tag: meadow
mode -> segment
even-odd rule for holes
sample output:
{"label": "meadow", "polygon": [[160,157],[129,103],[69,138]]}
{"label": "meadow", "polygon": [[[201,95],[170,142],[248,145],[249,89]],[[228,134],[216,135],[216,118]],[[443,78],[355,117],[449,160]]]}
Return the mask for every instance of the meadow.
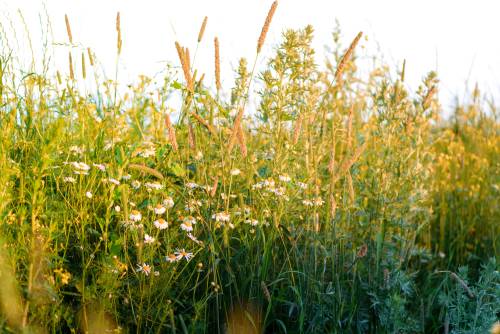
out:
{"label": "meadow", "polygon": [[[277,3],[273,4],[255,41],[257,53],[239,61],[234,87],[221,87],[219,41],[204,37],[207,18],[202,23],[196,44],[214,49],[214,69],[197,69],[192,50],[173,40],[178,55],[159,82],[144,75],[125,91],[118,91],[116,81],[103,77],[92,49],[68,47],[68,67],[39,73],[20,70],[1,33],[0,68],[0,324],[1,333],[489,333],[499,333],[500,299],[500,132],[498,107],[475,87],[463,103],[458,103],[446,118],[438,97],[438,74],[429,71],[416,92],[410,93],[405,85],[405,68],[374,67],[366,77],[359,76],[356,51],[365,36],[345,36],[334,31],[331,57],[322,65],[316,63],[312,46],[313,26],[284,31],[264,69],[256,68]],[[96,82],[95,93],[83,95],[78,87],[83,79]],[[123,38],[118,13],[116,23],[116,53],[119,60]],[[203,72],[215,71],[215,83],[205,82]],[[172,97],[182,97],[181,110],[172,109]],[[73,44],[70,22],[66,16],[68,46]],[[256,111],[249,113],[249,98],[255,99]]]}

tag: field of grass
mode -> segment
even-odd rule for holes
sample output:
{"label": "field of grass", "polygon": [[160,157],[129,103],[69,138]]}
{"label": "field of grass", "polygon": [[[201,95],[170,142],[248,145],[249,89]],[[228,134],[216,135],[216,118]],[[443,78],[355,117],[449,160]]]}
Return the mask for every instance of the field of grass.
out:
{"label": "field of grass", "polygon": [[[159,83],[145,76],[124,92],[117,90],[116,81],[103,79],[91,49],[68,48],[70,69],[58,67],[57,75],[20,71],[2,35],[0,59],[0,332],[5,333],[488,333],[500,315],[500,132],[498,108],[476,89],[445,118],[438,97],[437,73],[428,73],[417,92],[409,93],[404,84],[404,68],[374,67],[366,78],[358,74],[356,50],[363,38],[361,33],[350,42],[336,31],[331,59],[323,66],[315,63],[312,27],[285,31],[264,69],[255,69],[276,5],[272,6],[256,44],[255,61],[240,60],[234,87],[220,87],[218,41],[207,41],[201,28],[198,44],[215,48],[215,83],[205,83],[189,50],[176,42],[178,57]],[[96,81],[96,90],[87,96],[78,89],[82,80]],[[172,110],[171,100],[182,96],[182,110]],[[117,16],[117,56],[119,60],[122,40]],[[249,113],[249,97],[255,99],[256,112]],[[69,44],[73,43],[67,18]]]}

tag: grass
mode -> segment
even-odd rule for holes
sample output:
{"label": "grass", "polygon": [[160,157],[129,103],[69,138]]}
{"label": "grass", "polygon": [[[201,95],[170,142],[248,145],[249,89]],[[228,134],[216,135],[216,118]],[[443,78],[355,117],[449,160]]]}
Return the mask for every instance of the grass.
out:
{"label": "grass", "polygon": [[[240,60],[234,87],[224,90],[217,75],[215,90],[205,83],[187,49],[176,43],[183,76],[167,69],[160,88],[147,76],[124,92],[117,91],[116,80],[102,80],[91,49],[69,50],[68,76],[19,71],[9,51],[0,57],[0,305],[0,328],[6,333],[107,333],[485,333],[498,319],[500,308],[499,242],[500,142],[497,106],[484,100],[477,87],[464,104],[458,104],[448,119],[441,118],[437,74],[429,72],[416,93],[410,93],[404,85],[404,67],[393,72],[383,66],[374,68],[365,78],[357,72],[356,51],[360,33],[347,48],[341,47],[339,31],[334,32],[335,50],[323,68],[315,63],[312,27],[286,31],[263,70],[255,69],[277,2],[271,8],[257,43],[256,58],[251,70],[245,58]],[[257,112],[249,116],[247,106],[252,83],[257,81]],[[94,94],[83,95],[78,85],[93,76],[97,84]],[[182,95],[182,110],[172,115],[171,98]],[[121,51],[120,18],[117,14],[117,58]],[[203,44],[204,19],[196,48]],[[68,41],[73,42],[67,16]]]}

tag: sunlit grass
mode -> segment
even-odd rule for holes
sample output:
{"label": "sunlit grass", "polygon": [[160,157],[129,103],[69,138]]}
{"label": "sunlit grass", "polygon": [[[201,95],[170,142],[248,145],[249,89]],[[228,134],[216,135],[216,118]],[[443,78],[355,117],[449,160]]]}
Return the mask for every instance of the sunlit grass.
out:
{"label": "sunlit grass", "polygon": [[[123,93],[118,91],[116,80],[101,81],[92,51],[69,49],[70,68],[58,68],[57,76],[33,73],[22,76],[8,52],[2,54],[0,66],[0,241],[0,300],[2,307],[0,326],[4,332],[32,332],[257,333],[366,333],[483,333],[494,324],[500,311],[499,237],[500,205],[500,139],[497,107],[485,101],[478,89],[444,121],[438,98],[438,75],[429,72],[416,93],[410,94],[404,85],[404,68],[374,67],[366,77],[357,73],[356,46],[363,41],[359,33],[347,48],[341,45],[339,31],[334,32],[335,50],[325,66],[316,65],[312,45],[313,29],[309,26],[299,30],[287,30],[265,69],[248,68],[247,60],[240,60],[234,88],[220,87],[220,77],[213,85],[204,81],[188,48],[176,44],[183,77],[168,69],[160,88],[145,76]],[[272,6],[257,42],[255,65],[277,6]],[[85,96],[78,87],[81,78],[94,75],[97,91]],[[257,113],[248,113],[249,91],[257,81]],[[171,100],[182,95],[182,109],[173,116]],[[120,54],[122,38],[117,15],[117,58]],[[70,25],[66,17],[69,42],[73,44]],[[198,44],[206,43],[200,30]]]}

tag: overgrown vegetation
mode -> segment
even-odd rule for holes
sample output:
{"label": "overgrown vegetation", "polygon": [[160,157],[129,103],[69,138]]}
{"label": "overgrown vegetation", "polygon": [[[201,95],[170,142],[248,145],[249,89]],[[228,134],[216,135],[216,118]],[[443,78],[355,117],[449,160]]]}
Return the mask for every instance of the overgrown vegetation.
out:
{"label": "overgrown vegetation", "polygon": [[[92,50],[70,51],[71,66],[67,76],[19,72],[4,44],[0,67],[0,215],[1,219],[0,290],[2,332],[51,333],[89,332],[156,333],[484,333],[497,321],[500,310],[499,238],[500,206],[500,138],[497,106],[485,103],[477,87],[466,104],[458,104],[449,119],[441,119],[442,110],[437,99],[438,75],[429,72],[416,94],[410,94],[404,85],[404,67],[392,73],[385,67],[376,67],[364,78],[356,69],[356,45],[362,40],[360,33],[346,49],[338,31],[334,34],[335,49],[325,67],[317,66],[311,46],[313,27],[299,30],[288,30],[261,72],[242,58],[233,90],[213,89],[199,77],[187,49],[176,43],[182,67],[183,78],[168,70],[160,88],[147,76],[126,92],[117,92],[114,81],[101,81]],[[99,84],[92,95],[82,95],[77,84],[93,75]],[[251,84],[257,80],[258,107],[251,116],[247,106]],[[275,4],[258,41],[257,58],[263,45]],[[170,100],[182,94],[182,110],[173,113]],[[118,15],[117,24],[119,57],[122,42]],[[197,43],[204,43],[202,30]],[[68,20],[69,41],[73,43]]]}

